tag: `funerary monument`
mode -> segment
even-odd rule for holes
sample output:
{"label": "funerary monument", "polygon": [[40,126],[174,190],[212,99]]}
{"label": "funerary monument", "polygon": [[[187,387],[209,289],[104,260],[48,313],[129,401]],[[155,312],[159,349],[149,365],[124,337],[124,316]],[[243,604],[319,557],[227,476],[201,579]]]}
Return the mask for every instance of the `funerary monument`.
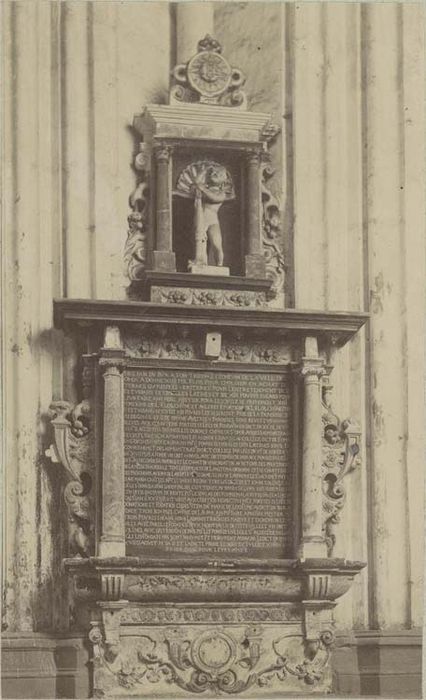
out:
{"label": "funerary monument", "polygon": [[63,502],[68,511],[69,556],[65,560],[74,628],[84,631],[91,643],[93,697],[227,696],[263,697],[325,693],[331,690],[330,656],[333,652],[333,610],[365,563],[334,557],[339,518],[353,469],[360,469],[360,432],[355,422],[338,418],[333,409],[331,376],[336,356],[366,321],[363,313],[281,310],[275,299],[283,295],[285,264],[279,242],[279,211],[267,186],[270,167],[268,147],[278,133],[268,114],[247,110],[243,71],[230,65],[216,39],[201,38],[196,55],[174,69],[169,104],[148,104],[133,122],[141,143],[135,159],[139,180],[132,196],[125,259],[129,278],[128,301],[63,299],[55,301],[55,326],[80,339],[81,398],[76,406],[64,401],[52,403],[48,455],[63,473]]}

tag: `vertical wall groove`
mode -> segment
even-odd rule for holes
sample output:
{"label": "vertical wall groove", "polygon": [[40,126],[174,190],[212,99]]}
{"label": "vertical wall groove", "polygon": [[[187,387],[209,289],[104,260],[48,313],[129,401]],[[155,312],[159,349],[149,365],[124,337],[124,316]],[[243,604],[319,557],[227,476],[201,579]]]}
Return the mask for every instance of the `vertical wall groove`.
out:
{"label": "vertical wall groove", "polygon": [[399,100],[398,108],[399,114],[400,171],[399,196],[400,220],[400,233],[399,250],[401,261],[401,283],[400,306],[400,316],[402,323],[401,335],[402,379],[401,383],[402,407],[402,468],[404,472],[402,496],[404,500],[405,512],[405,527],[406,555],[405,559],[406,577],[406,604],[405,623],[408,629],[411,625],[412,614],[411,607],[411,554],[409,518],[408,510],[409,502],[409,493],[407,469],[408,465],[408,448],[409,416],[410,408],[408,400],[408,368],[409,358],[407,354],[408,349],[407,334],[407,314],[406,295],[407,291],[406,276],[406,244],[405,207],[406,173],[404,132],[404,21],[403,6],[398,3],[396,20],[398,28],[397,39],[398,63],[397,82],[399,86],[398,96]]}
{"label": "vertical wall groove", "polygon": [[[367,103],[368,95],[367,91],[368,79],[368,57],[369,43],[368,8],[367,4],[361,4],[361,108],[362,168],[362,212],[363,244],[363,310],[368,312],[370,308],[370,262],[368,216],[368,172],[369,166],[367,145],[369,140]],[[366,367],[365,380],[365,434],[367,481],[367,492],[366,496],[367,504],[366,514],[367,518],[367,532],[372,533],[374,529],[373,509],[374,505],[374,476],[375,470],[374,455],[371,442],[373,429],[372,425],[371,402],[371,367],[372,357],[371,334],[371,321],[368,320],[365,329],[365,363]],[[368,565],[367,573],[369,582],[368,591],[368,608],[369,628],[377,628],[377,618],[375,588],[375,539],[369,535],[367,539]]]}

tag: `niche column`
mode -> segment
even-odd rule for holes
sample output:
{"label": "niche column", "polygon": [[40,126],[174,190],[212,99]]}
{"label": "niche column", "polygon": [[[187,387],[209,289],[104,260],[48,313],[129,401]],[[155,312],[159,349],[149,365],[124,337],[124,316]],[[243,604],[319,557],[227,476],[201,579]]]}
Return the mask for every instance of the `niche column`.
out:
{"label": "niche column", "polygon": [[153,252],[153,267],[155,270],[176,271],[176,266],[175,255],[172,249],[171,203],[171,161],[172,149],[169,145],[160,144],[155,146],[154,150],[154,154],[156,166],[156,209],[155,214],[156,236],[155,249]]}
{"label": "niche column", "polygon": [[247,197],[246,206],[247,216],[245,268],[245,273],[246,277],[255,278],[265,278],[266,274],[266,264],[262,253],[261,226],[260,218],[261,214],[260,166],[261,164],[261,154],[258,150],[248,151],[246,158],[247,178]]}

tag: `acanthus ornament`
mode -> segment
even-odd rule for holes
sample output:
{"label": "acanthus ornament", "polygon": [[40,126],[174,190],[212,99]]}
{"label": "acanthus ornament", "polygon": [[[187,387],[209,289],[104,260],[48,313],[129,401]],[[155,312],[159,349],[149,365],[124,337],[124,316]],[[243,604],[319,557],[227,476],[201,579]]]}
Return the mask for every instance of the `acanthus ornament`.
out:
{"label": "acanthus ornament", "polygon": [[328,556],[332,556],[336,540],[335,526],[340,520],[340,514],[346,499],[346,490],[344,482],[344,477],[360,465],[359,453],[360,449],[360,428],[350,419],[341,421],[332,408],[330,398],[332,388],[327,374],[323,379],[323,412],[322,419],[323,427],[322,450],[323,520],[323,529],[327,545]]}
{"label": "acanthus ornament", "polygon": [[149,159],[146,144],[141,143],[139,152],[136,156],[135,161],[135,169],[141,173],[139,181],[135,189],[129,197],[129,204],[132,210],[128,218],[128,233],[125,246],[124,257],[127,275],[131,281],[141,280],[146,266],[147,252],[147,234],[149,206]]}
{"label": "acanthus ornament", "polygon": [[269,293],[271,298],[275,298],[279,295],[283,293],[285,277],[285,262],[281,247],[280,239],[282,235],[282,232],[279,200],[273,195],[268,186],[268,181],[274,173],[274,169],[267,162],[262,169],[262,181],[261,186],[262,208],[263,251],[266,262],[266,273],[268,278],[273,282]]}

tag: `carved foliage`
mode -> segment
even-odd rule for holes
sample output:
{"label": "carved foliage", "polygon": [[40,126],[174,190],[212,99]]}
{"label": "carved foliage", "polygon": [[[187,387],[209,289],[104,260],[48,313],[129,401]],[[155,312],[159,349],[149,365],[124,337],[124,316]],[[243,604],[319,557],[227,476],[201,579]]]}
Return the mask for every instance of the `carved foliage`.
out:
{"label": "carved foliage", "polygon": [[328,555],[332,555],[336,539],[335,526],[339,521],[339,515],[344,505],[346,498],[346,491],[343,478],[360,464],[359,454],[360,448],[360,428],[349,419],[341,421],[332,409],[329,398],[331,389],[326,376],[323,380],[323,426],[322,449],[323,519],[323,529],[327,543]]}
{"label": "carved foliage", "polygon": [[141,279],[146,266],[147,250],[147,231],[149,211],[149,159],[146,144],[140,143],[140,150],[135,159],[135,169],[141,173],[139,181],[135,189],[129,197],[129,204],[132,210],[131,214],[128,217],[128,232],[124,254],[124,258],[128,277],[132,281]]}
{"label": "carved foliage", "polygon": [[224,306],[236,308],[254,308],[265,307],[267,301],[266,296],[263,292],[249,291],[236,291],[212,289],[190,288],[158,287],[151,288],[151,300],[158,303],[189,304],[201,306]]}
{"label": "carved foliage", "polygon": [[[145,359],[152,358],[175,359],[204,359],[203,338],[197,337],[184,327],[172,334],[163,327],[159,327],[151,330],[147,330],[140,334],[127,334],[124,338],[124,346],[128,357]],[[235,334],[224,334],[221,346],[220,358],[221,362],[232,362],[256,364],[288,364],[291,360],[291,351],[284,339],[272,339],[268,341],[259,339],[254,340],[240,337]]]}
{"label": "carved foliage", "polygon": [[280,240],[282,233],[280,211],[280,204],[278,200],[268,188],[268,181],[272,176],[274,171],[268,163],[263,167],[262,174],[262,183],[261,188],[262,200],[263,251],[266,262],[266,272],[268,279],[272,280],[272,286],[270,292],[271,297],[274,298],[283,292],[285,276],[285,263],[281,248]]}
{"label": "carved foliage", "polygon": [[[201,694],[207,691],[220,694],[236,694],[254,687],[267,688],[274,684],[300,683],[299,688],[315,685],[322,680],[329,661],[329,647],[332,637],[326,630],[321,634],[315,645],[306,645],[301,635],[293,634],[281,635],[267,643],[261,626],[255,625],[229,630],[216,626],[194,634],[185,627],[165,628],[164,635],[158,636],[155,630],[147,628],[145,634],[125,636],[117,645],[116,634],[112,634],[108,644],[108,633],[103,636],[100,626],[95,625],[89,634],[94,648],[95,696],[124,694],[149,696],[150,685],[160,683],[175,686],[188,693]],[[271,661],[265,665],[266,657]]]}

